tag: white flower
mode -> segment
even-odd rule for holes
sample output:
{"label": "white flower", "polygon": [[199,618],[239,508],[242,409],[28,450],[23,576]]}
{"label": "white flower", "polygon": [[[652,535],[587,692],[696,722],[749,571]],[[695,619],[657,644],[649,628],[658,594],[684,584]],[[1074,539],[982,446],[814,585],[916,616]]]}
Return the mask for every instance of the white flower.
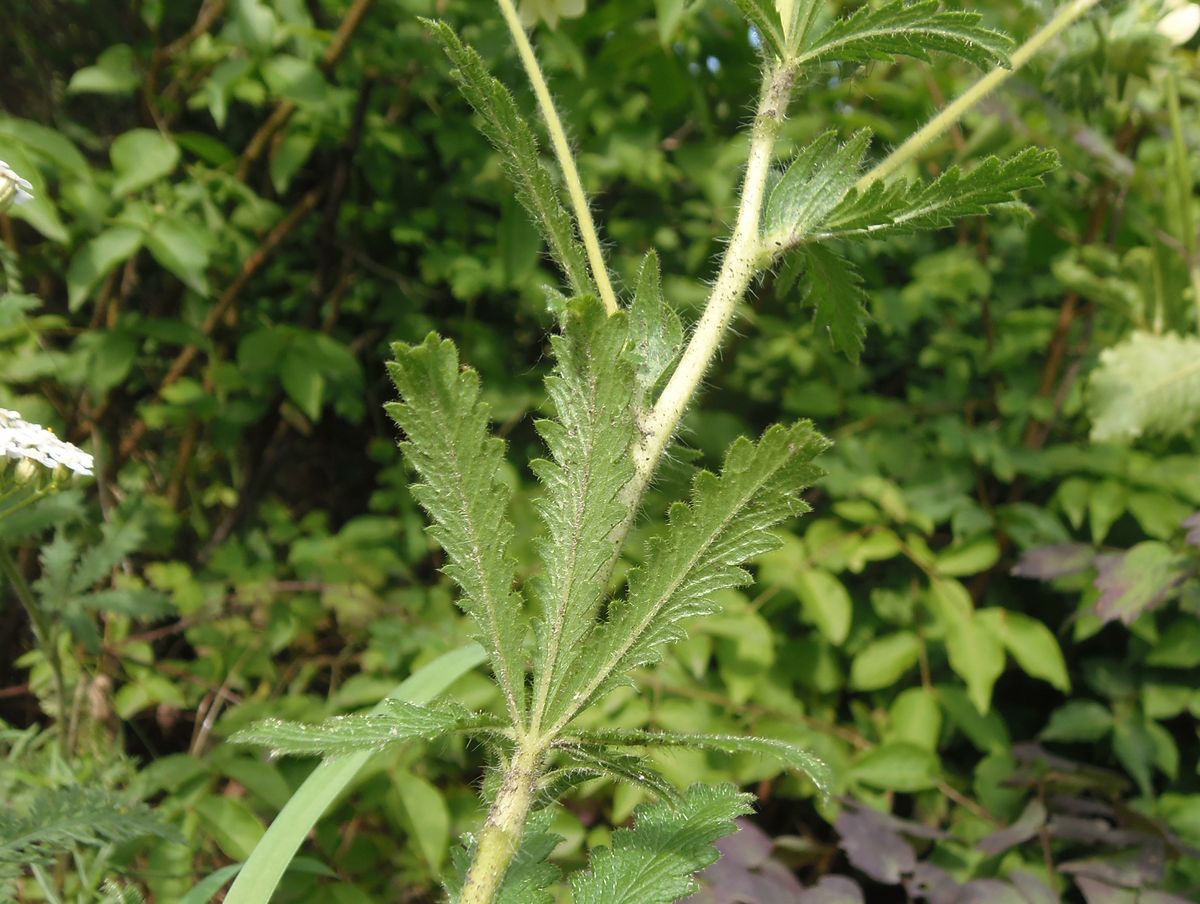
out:
{"label": "white flower", "polygon": [[0,159],[0,214],[7,210],[14,204],[22,204],[32,200],[32,184],[27,180],[22,178],[5,162]]}
{"label": "white flower", "polygon": [[25,421],[18,412],[0,408],[0,456],[33,461],[52,469],[61,466],[79,474],[92,476],[94,464],[93,457],[77,447],[58,438],[48,429]]}
{"label": "white flower", "polygon": [[564,18],[577,18],[584,13],[586,0],[521,0],[519,11],[522,23],[528,28],[534,26],[539,19],[544,19],[551,28],[556,28],[560,16]]}
{"label": "white flower", "polygon": [[1200,27],[1200,4],[1190,2],[1186,3],[1177,2],[1170,5],[1174,7],[1158,23],[1157,30],[1169,40],[1174,46],[1180,46],[1187,43]]}

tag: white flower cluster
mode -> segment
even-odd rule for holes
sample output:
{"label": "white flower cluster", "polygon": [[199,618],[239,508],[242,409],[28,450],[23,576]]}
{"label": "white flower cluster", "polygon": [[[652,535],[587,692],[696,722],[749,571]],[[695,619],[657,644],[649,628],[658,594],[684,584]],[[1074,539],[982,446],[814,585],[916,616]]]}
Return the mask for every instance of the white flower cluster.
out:
{"label": "white flower cluster", "polygon": [[61,466],[65,467],[78,474],[92,475],[94,465],[93,457],[77,447],[58,438],[48,429],[25,421],[18,412],[0,408],[0,458],[7,457],[23,460],[32,460],[52,469]]}
{"label": "white flower cluster", "polygon": [[11,205],[25,203],[33,198],[32,192],[33,186],[28,180],[22,178],[5,162],[0,159],[0,213],[4,213]]}

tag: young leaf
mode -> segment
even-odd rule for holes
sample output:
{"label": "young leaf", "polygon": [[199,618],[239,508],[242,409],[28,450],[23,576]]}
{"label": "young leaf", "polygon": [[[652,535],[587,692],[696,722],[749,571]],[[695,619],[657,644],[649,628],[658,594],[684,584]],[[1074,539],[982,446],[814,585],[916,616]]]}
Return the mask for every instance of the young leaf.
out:
{"label": "young leaf", "polygon": [[540,159],[534,130],[519,112],[511,95],[503,85],[489,73],[483,60],[473,48],[464,44],[447,24],[432,20],[423,20],[439,41],[455,68],[452,73],[463,95],[482,119],[482,131],[500,154],[504,171],[516,189],[516,197],[526,209],[546,241],[552,256],[562,269],[574,295],[597,292],[587,265],[585,251],[577,238],[574,222],[562,202],[558,190]]}
{"label": "young leaf", "polygon": [[274,719],[263,720],[237,732],[230,738],[231,742],[269,747],[277,754],[304,756],[336,756],[362,751],[377,751],[396,743],[413,740],[429,740],[451,733],[495,732],[501,727],[494,718],[474,713],[457,704],[445,702],[421,705],[393,699],[387,701],[381,712],[332,717],[320,723],[310,724]]}
{"label": "young leaf", "polygon": [[613,529],[627,518],[627,506],[621,502],[622,491],[635,472],[630,449],[636,435],[632,404],[635,382],[633,357],[629,355],[628,319],[623,312],[608,316],[596,300],[587,298],[571,302],[563,333],[550,339],[558,364],[545,383],[558,418],[536,423],[552,458],[531,463],[546,493],[536,504],[547,531],[538,548],[546,571],[534,582],[543,612],[538,624],[534,709],[536,719],[563,671],[580,654],[580,639],[592,625],[606,590],[607,572],[617,553]]}
{"label": "young leaf", "polygon": [[606,778],[648,790],[662,800],[678,800],[678,791],[645,757],[609,748],[602,744],[589,744],[587,738],[580,737],[580,744],[564,744],[558,748],[567,765],[557,770],[552,783],[548,776],[543,782],[541,789],[543,795],[555,799],[573,785],[587,780]]}
{"label": "young leaf", "polygon": [[787,53],[782,24],[774,0],[733,0],[738,8],[758,32],[763,44],[764,52],[769,50],[771,54],[780,59],[784,58]]}
{"label": "young leaf", "polygon": [[589,871],[572,875],[571,884],[574,904],[669,904],[693,893],[697,887],[693,875],[717,859],[718,853],[711,843],[735,830],[734,819],[750,812],[750,797],[729,785],[691,787],[677,804],[663,803],[639,807],[635,812],[635,828],[618,830],[613,836],[612,847],[599,849],[593,854]]}
{"label": "young leaf", "polygon": [[585,652],[551,708],[554,724],[564,724],[586,704],[636,668],[659,661],[666,646],[683,636],[681,621],[714,611],[717,591],[746,584],[751,578],[742,566],[748,559],[779,546],[772,529],[785,519],[809,510],[799,493],[821,473],[811,460],[828,445],[806,420],[788,427],[773,425],[756,444],[742,437],[731,446],[720,477],[704,470],[695,478],[691,504],[677,503],[670,510],[668,530],[648,544],[645,564],[630,575],[628,595],[612,605],[608,620],[584,641]]}
{"label": "young leaf", "polygon": [[616,728],[612,729],[594,729],[563,737],[564,741],[582,746],[617,747],[681,747],[733,754],[749,753],[774,758],[807,776],[823,796],[828,795],[832,779],[829,767],[820,759],[805,749],[781,740],[767,738],[641,730]]}
{"label": "young leaf", "polygon": [[873,184],[863,191],[852,191],[819,228],[817,238],[895,231],[907,231],[944,227],[960,217],[984,214],[997,205],[1013,203],[1018,192],[1040,185],[1045,174],[1057,166],[1059,156],[1052,150],[1028,148],[1009,158],[989,157],[967,173],[955,165],[929,184],[901,182],[891,185]]}
{"label": "young leaf", "polygon": [[469,369],[460,370],[455,344],[431,334],[421,346],[392,345],[395,360],[387,366],[402,399],[385,407],[408,438],[400,444],[406,460],[422,479],[412,490],[433,521],[430,532],[445,551],[450,563],[443,570],[461,587],[460,607],[474,619],[514,724],[520,721],[524,706],[524,639],[526,628],[521,615],[521,598],[512,591],[515,563],[507,550],[514,531],[506,511],[510,491],[500,478],[504,443],[488,434],[489,411],[480,397],[479,376]]}
{"label": "young leaf", "polygon": [[804,247],[801,252],[804,261],[806,274],[806,299],[815,308],[815,322],[818,333],[827,333],[834,346],[856,364],[863,349],[868,315],[864,304],[866,296],[859,275],[851,263],[824,245],[813,244]]}
{"label": "young leaf", "polygon": [[930,52],[945,52],[962,58],[983,68],[1008,65],[1008,55],[1014,45],[1007,35],[981,25],[981,15],[973,12],[941,11],[937,0],[893,0],[878,9],[866,4],[850,15],[834,22],[828,29],[808,40],[797,57],[799,63],[808,64],[823,61],[864,62],[874,60],[892,61],[895,55],[904,55],[928,61]]}
{"label": "young leaf", "polygon": [[837,146],[836,132],[829,131],[821,135],[803,149],[771,192],[763,216],[762,231],[768,245],[787,246],[796,244],[823,222],[829,213],[838,206],[858,180],[861,161],[870,143],[871,132],[862,128],[843,146]]}
{"label": "young leaf", "polygon": [[654,388],[676,359],[683,342],[683,328],[678,316],[663,297],[658,256],[651,250],[644,258],[637,279],[629,320],[631,352],[636,361],[637,393],[636,407],[644,408]]}
{"label": "young leaf", "polygon": [[1101,353],[1100,363],[1089,380],[1089,410],[1093,423],[1091,435],[1095,441],[1131,441],[1146,433],[1170,436],[1193,432],[1200,417],[1200,339],[1169,334],[1158,335],[1135,331],[1129,338]]}

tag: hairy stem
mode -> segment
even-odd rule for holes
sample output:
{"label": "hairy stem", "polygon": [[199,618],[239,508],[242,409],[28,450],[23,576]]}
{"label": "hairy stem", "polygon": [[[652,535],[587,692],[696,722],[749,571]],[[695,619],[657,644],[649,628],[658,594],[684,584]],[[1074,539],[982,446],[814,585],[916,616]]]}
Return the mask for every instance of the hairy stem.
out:
{"label": "hairy stem", "polygon": [[544,752],[544,748],[532,746],[520,749],[504,773],[501,787],[491,808],[480,836],[470,869],[457,904],[491,904],[500,890],[505,874],[520,846],[526,821],[531,810]]}
{"label": "hairy stem", "polygon": [[964,114],[1023,67],[1048,43],[1098,3],[1100,0],[1073,0],[1066,5],[1041,29],[1024,43],[1011,57],[1011,68],[994,70],[983,77],[941,111],[924,126],[859,180],[857,188],[861,190],[878,180],[887,178],[919,154],[923,148],[942,135],[961,119]]}
{"label": "hairy stem", "polygon": [[735,310],[761,265],[760,219],[775,143],[786,114],[795,75],[794,68],[787,64],[777,64],[767,73],[753,126],[749,153],[735,227],[706,307],[674,372],[643,425],[644,438],[636,451],[636,474],[631,492],[635,500],[640,497],[691,399],[717,351]]}
{"label": "hairy stem", "polygon": [[619,307],[609,275],[598,235],[574,158],[568,143],[567,136],[530,42],[512,0],[497,0],[533,89],[550,136],[552,146],[563,175],[593,276],[603,305],[609,314],[615,313]]}

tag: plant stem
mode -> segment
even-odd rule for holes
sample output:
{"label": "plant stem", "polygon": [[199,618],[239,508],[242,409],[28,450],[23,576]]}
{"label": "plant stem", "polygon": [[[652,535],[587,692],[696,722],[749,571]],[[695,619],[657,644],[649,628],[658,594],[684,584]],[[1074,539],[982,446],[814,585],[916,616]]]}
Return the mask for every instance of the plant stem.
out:
{"label": "plant stem", "polygon": [[457,904],[491,904],[499,890],[507,870],[520,846],[525,826],[533,801],[545,748],[538,746],[521,747],[505,772],[501,786],[479,838],[470,869]]}
{"label": "plant stem", "polygon": [[532,47],[512,0],[497,0],[535,94],[550,137],[552,146],[563,175],[592,272],[602,303],[609,314],[616,313],[618,305],[587,199],[566,134]]}
{"label": "plant stem", "polygon": [[796,70],[789,65],[777,64],[769,72],[765,80],[751,134],[751,141],[739,208],[733,233],[708,302],[679,363],[643,426],[644,438],[636,452],[635,498],[639,498],[700,382],[715,356],[735,309],[761,265],[760,217],[776,140],[787,111]]}
{"label": "plant stem", "polygon": [[1041,29],[1023,44],[1011,57],[1011,68],[994,70],[983,77],[952,102],[859,180],[856,187],[861,190],[878,180],[887,178],[915,157],[925,147],[944,133],[962,118],[964,114],[1023,67],[1048,43],[1099,2],[1099,0],[1074,0],[1065,6]]}
{"label": "plant stem", "polygon": [[1172,152],[1175,174],[1176,187],[1179,195],[1181,239],[1186,259],[1185,263],[1190,276],[1197,319],[1196,328],[1200,333],[1200,255],[1198,255],[1196,229],[1192,214],[1191,201],[1193,187],[1180,104],[1178,75],[1172,70],[1166,77],[1166,89],[1170,125],[1172,133]]}
{"label": "plant stem", "polygon": [[67,705],[62,664],[52,626],[41,609],[27,581],[6,547],[0,543],[0,570],[12,585],[14,592],[29,618],[35,637],[51,669],[58,703],[59,734],[58,739],[60,751],[65,758],[67,754],[67,732],[63,723]]}

